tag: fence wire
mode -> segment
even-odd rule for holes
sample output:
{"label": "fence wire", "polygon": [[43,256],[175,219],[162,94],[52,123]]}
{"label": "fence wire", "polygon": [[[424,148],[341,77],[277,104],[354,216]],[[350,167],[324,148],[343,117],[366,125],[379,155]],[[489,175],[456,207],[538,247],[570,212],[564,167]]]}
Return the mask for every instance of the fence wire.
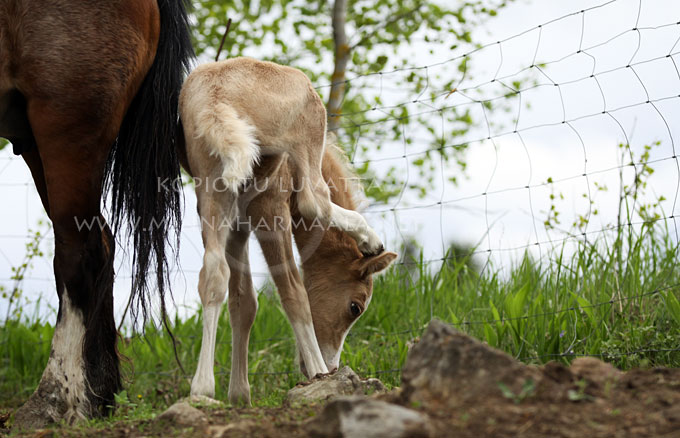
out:
{"label": "fence wire", "polygon": [[[675,105],[680,105],[680,21],[669,19],[655,25],[640,26],[643,2],[639,0],[631,27],[596,43],[585,46],[589,16],[618,4],[621,0],[609,1],[564,15],[510,36],[426,65],[359,74],[345,80],[348,89],[377,90],[373,104],[356,111],[329,115],[343,120],[337,135],[351,144],[350,162],[358,167],[366,164],[396,166],[404,176],[399,193],[385,204],[374,204],[363,212],[371,222],[373,218],[394,224],[394,235],[406,240],[400,215],[415,212],[437,217],[441,255],[416,260],[402,259],[395,264],[406,267],[421,264],[438,266],[452,259],[483,257],[485,271],[492,256],[538,249],[539,253],[570,242],[583,242],[609,233],[656,223],[671,224],[678,237],[676,209],[680,187],[680,166],[677,155],[673,119],[680,115]],[[588,220],[582,229],[565,231],[561,237],[539,233],[536,199],[538,190],[548,189],[552,192],[565,184],[582,180],[587,188],[587,220],[593,217],[594,195],[591,190],[594,178],[632,170],[636,179],[647,165],[670,165],[674,168],[675,180],[668,199],[672,206],[669,213],[654,219],[628,220],[592,229]],[[625,122],[631,113],[642,114],[650,111],[661,125],[659,135],[668,140],[665,154],[646,159],[633,158],[614,166],[593,167],[589,162],[590,149],[581,123],[610,123],[625,145],[631,145],[635,124]],[[573,135],[573,142],[583,155],[583,168],[572,174],[535,181],[534,172],[539,166],[532,159],[528,138],[532,134],[560,128]],[[491,235],[493,197],[526,193],[532,229],[524,244],[494,246]],[[448,183],[450,151],[486,147],[493,151],[489,164],[490,174],[482,190],[455,196],[446,195],[457,190]],[[481,201],[486,234],[482,236],[483,244],[462,252],[447,252],[445,243],[449,238],[449,211],[476,199]],[[578,305],[518,317],[469,319],[451,323],[463,330],[472,326],[545,318],[566,313],[579,314],[588,310],[658,296],[662,292],[679,290],[680,284],[669,284],[641,293],[582,306]],[[525,183],[501,187],[495,187],[499,163],[500,143],[514,139],[526,155],[528,167]],[[540,56],[550,28],[579,17],[581,22],[577,46],[567,54],[544,59]],[[413,171],[413,161],[428,157],[438,168],[436,181],[426,201],[408,195],[409,187],[420,181]],[[517,354],[518,359],[524,361],[592,356],[608,359],[641,354],[679,352],[680,348],[661,349],[640,348],[629,351],[614,353],[576,353],[570,350],[552,354]],[[557,112],[553,120],[532,123],[535,110],[528,110],[531,94],[556,89],[558,98],[546,112]],[[620,73],[628,75],[639,88],[631,102],[614,105],[608,87]],[[470,135],[446,136],[451,129],[449,117],[455,118],[462,111],[475,111],[481,115]],[[425,87],[398,102],[381,103],[404,91],[401,87],[389,85],[393,79],[398,83],[411,74],[421,75]],[[397,331],[353,330],[348,339],[378,337],[420,336],[426,327],[420,326]],[[569,96],[571,87],[591,88],[592,110],[582,114],[574,113]],[[600,52],[632,38],[631,55],[614,67],[603,61]],[[479,72],[470,71],[476,59],[487,59],[491,51],[496,51],[498,63],[489,67],[494,73],[488,79],[475,82]],[[665,31],[667,49],[638,60],[648,38]],[[529,37],[536,38],[532,44],[522,44],[521,52],[531,54],[529,62],[503,74],[513,57],[514,45]],[[6,181],[2,179],[0,189],[25,192],[27,211],[33,185],[31,181]],[[662,93],[649,78],[649,69],[656,71],[668,70],[675,73],[674,83],[666,83]],[[411,126],[424,118],[439,126],[440,134],[427,138],[422,130]],[[288,349],[296,341],[292,336],[251,339],[252,344],[280,343]],[[382,150],[378,155],[362,152],[362,143],[374,144],[385,141],[390,147],[387,155]],[[560,79],[567,63],[576,61],[586,66],[574,77]],[[31,239],[32,235],[24,233],[0,234],[0,242]],[[510,116],[501,124],[495,122],[494,104],[508,109]],[[365,375],[377,375],[401,372],[398,363],[393,368],[358,371]],[[293,375],[299,371],[287,370],[279,372],[250,372],[251,376],[272,376]],[[17,159],[12,157],[0,157],[0,178]],[[377,126],[390,128],[401,135],[396,139],[382,132],[366,132]],[[447,74],[452,78],[452,85],[440,89],[436,77]],[[176,377],[180,369],[138,373]],[[32,281],[53,282],[52,277],[28,277]],[[0,244],[0,255],[11,265],[12,261]],[[332,84],[322,84],[316,88],[322,93],[327,92]],[[218,368],[216,375],[229,375],[229,369]],[[197,255],[201,256],[201,244],[192,242]],[[268,272],[254,272],[253,276],[268,278]],[[355,132],[354,138],[343,138],[344,131]],[[198,270],[187,269],[182,273],[197,276]],[[3,277],[1,283],[15,282],[17,278]],[[33,227],[28,218],[34,217],[27,212],[26,229]],[[179,342],[199,342],[197,338],[189,337]],[[118,279],[130,280],[130,276],[123,274]],[[434,304],[429,302],[431,316]]]}

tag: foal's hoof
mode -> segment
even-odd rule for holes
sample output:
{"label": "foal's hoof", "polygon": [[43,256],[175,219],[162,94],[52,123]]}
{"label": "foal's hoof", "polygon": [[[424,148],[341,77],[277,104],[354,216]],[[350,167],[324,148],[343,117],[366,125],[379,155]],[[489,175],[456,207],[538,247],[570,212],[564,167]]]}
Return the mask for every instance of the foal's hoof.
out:
{"label": "foal's hoof", "polygon": [[383,244],[380,244],[376,249],[372,249],[368,247],[360,247],[361,252],[364,257],[368,257],[378,255],[384,252],[385,250]]}
{"label": "foal's hoof", "polygon": [[364,256],[372,256],[380,254],[384,251],[384,247],[382,242],[379,236],[373,229],[369,228],[364,235],[361,236],[357,241],[359,249]]}
{"label": "foal's hoof", "polygon": [[229,398],[230,404],[234,407],[247,408],[252,407],[250,396],[250,394],[243,394],[241,395],[236,396],[234,395],[230,395]]}
{"label": "foal's hoof", "polygon": [[385,250],[382,242],[377,234],[373,233],[373,235],[369,235],[367,239],[362,241],[358,243],[358,247],[363,256],[367,257],[370,256],[374,256],[380,254]]}
{"label": "foal's hoof", "polygon": [[250,386],[248,385],[235,385],[229,387],[228,397],[230,404],[234,407],[251,407]]}
{"label": "foal's hoof", "polygon": [[207,406],[218,406],[222,405],[222,402],[208,396],[202,395],[191,395],[178,401],[183,401],[188,403],[192,405]]}

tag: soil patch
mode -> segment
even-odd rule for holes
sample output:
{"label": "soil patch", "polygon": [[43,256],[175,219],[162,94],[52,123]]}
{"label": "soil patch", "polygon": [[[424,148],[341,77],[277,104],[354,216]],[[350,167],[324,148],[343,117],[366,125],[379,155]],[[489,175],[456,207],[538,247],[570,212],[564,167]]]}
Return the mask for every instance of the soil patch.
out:
{"label": "soil patch", "polygon": [[[680,369],[651,369],[622,372],[601,361],[591,358],[576,359],[570,368],[554,362],[540,367],[523,365],[507,355],[456,331],[448,325],[433,321],[421,340],[412,348],[403,370],[402,388],[385,394],[339,398],[309,404],[268,408],[232,408],[198,407],[206,416],[195,424],[179,425],[153,419],[107,423],[94,426],[62,426],[16,435],[36,437],[75,437],[96,436],[100,438],[139,437],[228,437],[386,436],[387,429],[376,419],[398,414],[406,418],[404,430],[408,431],[410,418],[424,418],[428,425],[417,430],[425,436],[467,438],[487,437],[624,438],[680,438]],[[1,429],[7,413],[0,410],[0,435],[9,431]],[[402,409],[386,409],[398,404]],[[376,399],[384,403],[367,402]]]}

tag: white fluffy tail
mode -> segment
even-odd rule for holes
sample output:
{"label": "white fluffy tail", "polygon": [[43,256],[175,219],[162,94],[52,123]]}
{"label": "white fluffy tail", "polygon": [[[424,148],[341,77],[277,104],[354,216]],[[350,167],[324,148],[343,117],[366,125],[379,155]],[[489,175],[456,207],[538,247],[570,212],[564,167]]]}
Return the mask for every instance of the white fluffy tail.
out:
{"label": "white fluffy tail", "polygon": [[225,103],[218,103],[213,106],[207,106],[198,113],[195,122],[196,129],[195,133],[196,137],[205,139],[206,146],[210,149],[209,154],[220,158],[223,166],[222,177],[227,188],[235,192],[252,176],[254,166],[259,162],[259,148],[255,136],[256,129],[246,121],[240,118],[234,109]]}

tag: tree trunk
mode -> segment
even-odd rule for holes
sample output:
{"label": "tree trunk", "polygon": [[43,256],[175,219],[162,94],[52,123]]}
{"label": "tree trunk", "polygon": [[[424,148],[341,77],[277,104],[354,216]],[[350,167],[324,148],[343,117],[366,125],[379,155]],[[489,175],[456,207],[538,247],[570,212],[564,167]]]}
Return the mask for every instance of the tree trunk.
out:
{"label": "tree trunk", "polygon": [[340,127],[342,106],[345,92],[345,84],[346,70],[350,57],[350,50],[345,29],[347,2],[346,0],[335,0],[333,8],[332,21],[335,51],[334,55],[335,59],[334,71],[331,80],[331,89],[327,105],[328,119],[328,131],[337,132]]}

